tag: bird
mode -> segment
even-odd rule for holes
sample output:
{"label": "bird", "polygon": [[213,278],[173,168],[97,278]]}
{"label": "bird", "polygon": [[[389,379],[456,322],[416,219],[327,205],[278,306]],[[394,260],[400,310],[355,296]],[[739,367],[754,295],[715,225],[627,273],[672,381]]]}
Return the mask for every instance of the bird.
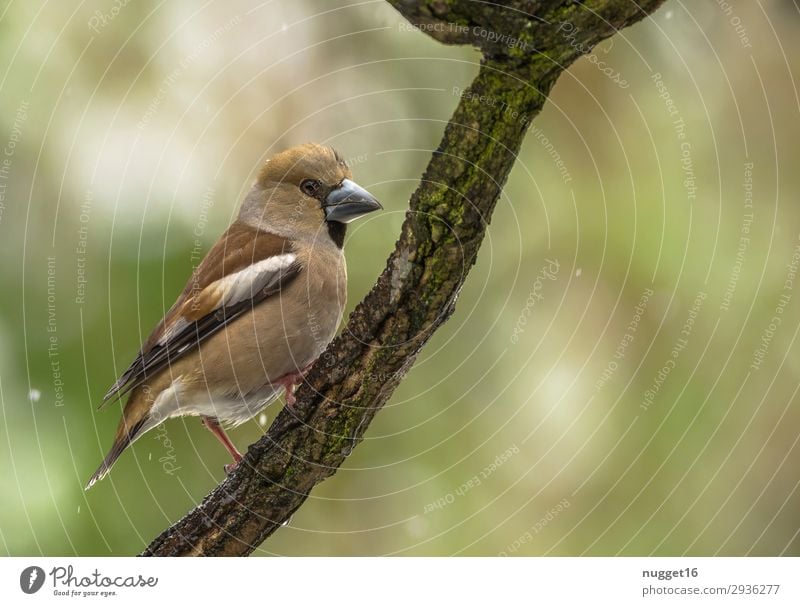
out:
{"label": "bird", "polygon": [[229,474],[243,458],[222,427],[234,427],[250,420],[284,392],[288,406],[294,405],[294,390],[335,335],[342,318],[346,299],[346,266],[343,247],[347,224],[382,207],[375,197],[355,182],[345,161],[332,147],[308,142],[282,151],[266,161],[240,207],[236,218],[196,267],[179,297],[145,341],[132,363],[106,393],[100,407],[128,395],[111,448],[86,485],[86,491],[107,475],[124,450],[145,433],[170,418],[196,415],[234,458],[225,468]]}

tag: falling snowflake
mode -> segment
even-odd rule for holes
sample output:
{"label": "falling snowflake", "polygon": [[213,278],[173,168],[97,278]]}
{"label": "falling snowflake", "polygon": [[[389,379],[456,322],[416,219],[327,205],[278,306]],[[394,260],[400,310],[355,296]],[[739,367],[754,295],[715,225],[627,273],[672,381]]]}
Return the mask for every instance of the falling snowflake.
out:
{"label": "falling snowflake", "polygon": [[577,268],[575,274],[576,277],[580,277],[582,273],[582,269],[581,268]]}
{"label": "falling snowflake", "polygon": [[29,392],[29,400],[32,402],[37,402],[40,400],[41,394],[40,390],[36,389],[31,389]]}
{"label": "falling snowflake", "polygon": [[259,416],[258,422],[262,427],[266,426],[267,422],[267,416],[265,413],[261,413]]}

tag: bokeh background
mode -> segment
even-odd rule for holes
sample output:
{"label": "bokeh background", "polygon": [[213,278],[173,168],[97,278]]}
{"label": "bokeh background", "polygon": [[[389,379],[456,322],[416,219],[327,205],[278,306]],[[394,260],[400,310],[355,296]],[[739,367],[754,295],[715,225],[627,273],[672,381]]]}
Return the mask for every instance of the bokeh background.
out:
{"label": "bokeh background", "polygon": [[[342,470],[318,488],[294,518],[257,551],[263,555],[531,555],[800,555],[800,400],[799,169],[800,10],[793,0],[669,1],[654,16],[606,41],[562,75],[526,140],[452,320],[438,332]],[[347,241],[351,309],[373,283],[395,241],[409,197],[463,89],[477,72],[477,51],[440,45],[408,26],[385,2],[304,1],[117,2],[94,0],[73,4],[20,0],[0,3],[0,240],[2,247],[0,314],[0,552],[12,555],[131,555],[196,504],[222,479],[227,455],[196,419],[172,420],[138,440],[105,480],[86,494],[82,487],[110,444],[120,405],[97,413],[98,402],[185,283],[194,264],[226,226],[264,159],[287,146],[310,140],[334,144],[349,161],[357,180],[380,198],[387,210],[354,224]],[[278,408],[230,434],[242,448],[260,438]]]}

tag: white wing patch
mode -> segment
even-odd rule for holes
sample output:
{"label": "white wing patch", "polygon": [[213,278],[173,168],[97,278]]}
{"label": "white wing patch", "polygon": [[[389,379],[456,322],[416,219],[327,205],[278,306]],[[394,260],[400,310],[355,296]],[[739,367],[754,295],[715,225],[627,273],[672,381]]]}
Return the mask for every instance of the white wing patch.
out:
{"label": "white wing patch", "polygon": [[[292,253],[278,255],[259,261],[240,271],[226,276],[210,284],[204,291],[215,292],[220,292],[219,302],[214,309],[229,306],[252,298],[262,289],[275,282],[280,276],[282,271],[290,267],[298,257]],[[184,317],[179,317],[158,341],[158,345],[163,345],[189,325]]]}
{"label": "white wing patch", "polygon": [[295,254],[287,253],[280,255],[276,255],[253,264],[243,270],[229,275],[211,284],[209,288],[222,290],[222,296],[218,307],[232,305],[251,298],[260,290],[266,286],[276,278],[281,270],[288,268],[297,258]]}

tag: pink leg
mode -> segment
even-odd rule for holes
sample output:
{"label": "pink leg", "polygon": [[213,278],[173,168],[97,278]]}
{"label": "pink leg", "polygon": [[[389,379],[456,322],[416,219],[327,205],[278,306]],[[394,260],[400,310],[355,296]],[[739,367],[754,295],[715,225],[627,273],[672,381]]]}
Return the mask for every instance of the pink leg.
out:
{"label": "pink leg", "polygon": [[230,440],[217,420],[217,419],[206,416],[201,417],[202,422],[221,443],[231,455],[234,461],[233,463],[225,466],[225,471],[230,474],[243,458],[242,456]]}
{"label": "pink leg", "polygon": [[313,363],[300,370],[293,373],[289,373],[277,379],[274,383],[280,385],[284,388],[286,396],[287,406],[292,407],[296,400],[294,394],[294,392],[297,386],[304,378],[313,364]]}

